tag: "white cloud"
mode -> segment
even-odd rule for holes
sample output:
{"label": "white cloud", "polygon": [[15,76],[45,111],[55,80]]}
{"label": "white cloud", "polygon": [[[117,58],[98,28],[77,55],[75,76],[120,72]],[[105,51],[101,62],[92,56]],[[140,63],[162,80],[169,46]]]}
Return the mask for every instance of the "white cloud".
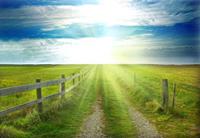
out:
{"label": "white cloud", "polygon": [[[44,30],[50,30],[77,23],[78,24],[94,24],[117,25],[145,26],[152,25],[173,25],[177,23],[187,22],[194,18],[198,16],[197,12],[199,12],[193,8],[195,7],[185,5],[182,0],[169,0],[171,1],[162,0],[158,1],[153,4],[148,4],[149,1],[129,0],[101,0],[98,5],[93,5],[63,6],[27,6],[15,9],[0,9],[0,19],[2,23],[0,23],[1,26],[10,26],[14,25],[25,26],[45,26]],[[9,18],[10,22],[5,23],[2,21],[7,21]],[[15,21],[16,24],[13,24],[12,20]]]}
{"label": "white cloud", "polygon": [[136,35],[121,39],[117,39],[110,37],[101,37],[99,38],[95,37],[75,39],[29,39],[25,39],[17,41],[12,40],[8,41],[4,41],[0,40],[0,63],[50,63],[63,63],[68,64],[75,63],[73,64],[92,63],[126,63],[141,62],[143,61],[151,63],[152,62],[148,61],[149,55],[154,59],[154,55],[162,57],[159,53],[164,53],[165,49],[170,55],[169,51],[176,54],[172,55],[175,56],[180,53],[191,49],[191,46],[174,45],[172,40],[164,40],[156,38],[152,38],[151,34],[144,35]]}

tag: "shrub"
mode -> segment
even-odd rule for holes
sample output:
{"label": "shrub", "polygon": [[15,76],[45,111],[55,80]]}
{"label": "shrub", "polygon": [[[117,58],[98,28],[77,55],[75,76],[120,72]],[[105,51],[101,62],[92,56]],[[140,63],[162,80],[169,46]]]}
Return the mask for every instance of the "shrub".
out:
{"label": "shrub", "polygon": [[10,126],[0,125],[0,137],[3,138],[26,138],[27,136],[27,134],[22,131],[18,130],[13,127]]}
{"label": "shrub", "polygon": [[26,128],[27,129],[31,128],[31,127],[36,125],[40,123],[38,122],[41,122],[40,116],[38,112],[34,110],[34,111],[30,113],[24,118],[23,118],[16,120],[14,126],[22,128]]}

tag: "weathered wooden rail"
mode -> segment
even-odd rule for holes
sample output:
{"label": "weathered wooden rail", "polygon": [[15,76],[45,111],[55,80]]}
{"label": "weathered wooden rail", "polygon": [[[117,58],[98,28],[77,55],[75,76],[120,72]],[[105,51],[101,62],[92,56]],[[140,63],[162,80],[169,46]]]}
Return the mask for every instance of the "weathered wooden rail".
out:
{"label": "weathered wooden rail", "polygon": [[[37,98],[37,99],[30,102],[29,102],[6,109],[7,110],[0,111],[0,116],[4,116],[8,114],[16,111],[21,110],[25,108],[30,107],[36,104],[37,104],[38,108],[38,111],[41,112],[43,111],[43,107],[42,102],[59,96],[64,97],[65,93],[66,93],[72,90],[78,86],[83,79],[85,79],[85,78],[89,71],[84,71],[86,72],[75,74],[70,75],[72,76],[65,77],[65,75],[63,74],[61,75],[61,79],[54,80],[42,82],[41,81],[40,79],[36,79],[36,83],[35,84],[31,84],[19,86],[7,88],[0,89],[0,96],[4,96],[14,94],[32,90],[36,90]],[[53,86],[54,85],[60,85],[60,91],[57,93],[49,95],[45,97],[42,97],[42,88],[45,87],[49,86]],[[71,81],[73,82],[73,85],[67,89],[65,87],[65,83]],[[75,80],[75,79],[77,79],[76,83]]]}

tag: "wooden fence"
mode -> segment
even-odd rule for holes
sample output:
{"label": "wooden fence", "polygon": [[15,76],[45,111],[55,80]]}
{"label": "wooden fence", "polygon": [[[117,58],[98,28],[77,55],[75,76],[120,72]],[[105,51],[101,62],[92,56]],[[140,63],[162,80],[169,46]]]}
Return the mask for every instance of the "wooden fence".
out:
{"label": "wooden fence", "polygon": [[[168,79],[163,79],[162,82],[162,98],[163,96],[162,102],[162,106],[165,112],[166,110],[166,113],[169,109],[169,90],[168,86],[169,88],[168,83]],[[176,94],[176,83],[174,83],[173,86],[172,105],[171,107],[172,111],[174,110],[175,106],[175,102],[176,98],[175,100]]]}
{"label": "wooden fence", "polygon": [[[168,79],[162,79],[162,87],[161,85],[162,89],[162,104],[161,104],[164,111],[167,112],[169,111],[169,86],[168,81],[169,83]],[[173,111],[175,107],[176,97],[176,88],[177,86],[175,82],[173,85],[173,91],[172,100],[171,111]],[[132,82],[133,80],[133,85],[136,85],[137,81],[136,79],[136,75],[137,74],[133,73],[133,77]]]}
{"label": "wooden fence", "polygon": [[[14,94],[23,92],[31,90],[36,90],[37,98],[37,100],[36,100],[12,107],[2,111],[0,111],[0,116],[4,116],[8,114],[16,111],[21,110],[25,108],[30,107],[36,104],[37,104],[38,108],[38,111],[41,112],[43,111],[43,107],[42,102],[59,96],[64,97],[64,94],[72,90],[78,86],[83,79],[85,79],[85,78],[89,71],[85,71],[84,73],[72,74],[71,76],[65,77],[65,75],[63,74],[61,75],[61,79],[54,80],[42,82],[41,81],[40,79],[36,79],[36,83],[35,84],[31,84],[19,86],[7,88],[0,89],[0,96],[4,96]],[[54,85],[60,85],[60,91],[57,93],[49,95],[45,97],[42,96],[42,88],[45,87],[49,86],[53,86]],[[65,83],[71,81],[73,82],[73,84],[70,88],[66,89],[65,87]],[[75,80],[77,77],[78,81],[78,82],[75,83]]]}

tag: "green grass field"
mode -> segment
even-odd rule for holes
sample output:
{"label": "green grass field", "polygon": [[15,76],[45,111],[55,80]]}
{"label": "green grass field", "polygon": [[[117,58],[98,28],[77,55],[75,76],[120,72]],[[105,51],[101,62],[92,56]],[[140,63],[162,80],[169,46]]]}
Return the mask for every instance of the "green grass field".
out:
{"label": "green grass field", "polygon": [[[43,81],[51,80],[56,79],[60,79],[61,75],[61,74],[65,74],[65,76],[69,76],[73,73],[79,73],[82,68],[83,70],[84,66],[85,65],[79,65],[59,66],[53,66],[47,65],[49,66],[0,66],[0,74],[1,78],[0,83],[0,88],[23,85],[24,84],[31,84],[35,83],[36,79],[40,79]],[[3,109],[26,102],[37,98],[36,97],[35,91],[30,91],[32,92],[26,92],[22,94],[18,94],[9,96],[0,97],[0,109]],[[59,87],[57,86],[49,86],[51,87],[44,88],[43,91],[43,95],[45,96],[59,91]],[[10,100],[8,102],[7,98],[8,99]]]}
{"label": "green grass field", "polygon": [[[110,72],[112,71],[114,75],[110,78],[118,77],[118,87],[124,88],[124,95],[126,95],[131,103],[148,118],[151,122],[155,124],[165,137],[195,137],[200,129],[197,127],[199,120],[198,115],[200,105],[199,104],[199,96],[200,88],[198,84],[199,82],[199,66],[164,66],[142,65],[129,65],[125,66],[124,65],[120,66],[113,66],[107,67],[107,71]],[[174,111],[167,113],[163,113],[159,111],[162,101],[162,85],[161,80],[166,78],[169,82],[169,91],[170,95],[169,100],[169,107],[172,103],[173,83],[177,83],[177,88],[176,103]],[[134,78],[134,73],[135,75],[135,81]]]}
{"label": "green grass field", "polygon": [[[180,138],[198,137],[200,128],[198,127],[199,123],[198,114],[200,105],[199,104],[199,95],[200,90],[199,81],[199,70],[200,66],[176,66],[142,65],[89,65],[91,70],[86,80],[75,90],[65,95],[65,100],[58,100],[59,98],[46,102],[45,103],[45,112],[41,114],[38,114],[36,108],[27,109],[19,113],[9,115],[9,116],[0,118],[0,134],[3,137],[15,137],[52,138],[50,137],[59,138],[74,137],[80,132],[80,128],[84,120],[92,111],[92,106],[98,98],[102,98],[102,103],[101,107],[104,113],[104,123],[105,125],[104,132],[106,136],[115,138],[117,137],[122,138],[137,137],[137,130],[135,124],[133,124],[129,115],[128,110],[129,106],[133,106],[145,116],[151,123],[155,125],[159,132],[166,138],[171,138],[182,137]],[[73,73],[79,72],[87,65],[49,66],[0,66],[0,88],[16,86],[23,84],[35,83],[35,79],[39,78],[44,81],[60,78],[61,74],[70,75]],[[31,92],[0,97],[0,108],[1,110],[35,99],[36,97],[35,91],[31,91]],[[169,107],[171,107],[172,99],[173,83],[177,83],[177,91],[175,107],[173,112],[170,110],[166,113],[161,110],[162,96],[162,86],[161,81],[166,78],[169,82],[169,90],[170,96]],[[44,95],[48,95],[59,91],[58,85],[43,89]],[[66,86],[72,85],[71,82]]]}

